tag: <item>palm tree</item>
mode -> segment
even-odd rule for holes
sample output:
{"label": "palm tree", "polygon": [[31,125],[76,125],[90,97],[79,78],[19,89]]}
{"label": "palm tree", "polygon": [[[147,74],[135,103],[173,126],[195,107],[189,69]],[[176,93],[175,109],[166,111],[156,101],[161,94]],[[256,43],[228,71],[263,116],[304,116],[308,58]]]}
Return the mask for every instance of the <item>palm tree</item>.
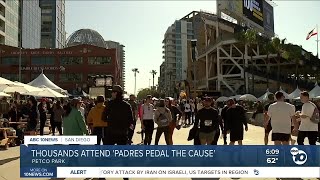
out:
{"label": "palm tree", "polygon": [[251,67],[252,79],[252,93],[254,93],[254,87],[255,83],[254,78],[254,66],[255,64],[253,60],[253,47],[258,44],[257,43],[258,41],[257,42],[258,37],[257,32],[253,29],[248,29],[245,34],[245,38],[249,47],[250,51],[251,63],[252,63]]}
{"label": "palm tree", "polygon": [[280,70],[281,60],[281,56],[284,52],[284,46],[286,39],[284,39],[280,40],[277,36],[276,38],[273,38],[271,44],[272,42],[272,45],[276,54],[277,54],[277,76],[278,90],[280,87]]}
{"label": "palm tree", "polygon": [[302,55],[302,47],[290,43],[285,46],[285,50],[283,54],[283,58],[285,58],[287,60],[291,61],[295,63],[295,70],[294,72],[295,76],[295,80],[296,86],[298,86],[299,76],[298,70],[300,63],[300,62]]}
{"label": "palm tree", "polygon": [[150,73],[152,74],[153,80],[153,84],[152,88],[156,87],[154,85],[154,80],[155,76],[157,73],[157,71],[156,70],[152,70]]}
{"label": "palm tree", "polygon": [[132,70],[134,73],[135,82],[134,89],[134,93],[136,96],[136,74],[140,72],[139,71],[138,68],[133,68]]}
{"label": "palm tree", "polygon": [[171,85],[172,87],[171,80],[172,82],[173,71],[168,71],[167,73],[169,76],[169,92],[168,93],[170,97],[171,95]]}
{"label": "palm tree", "polygon": [[268,38],[259,38],[259,40],[263,46],[262,46],[264,53],[268,56],[266,57],[267,73],[267,89],[269,89],[269,82],[270,66],[270,62],[269,55],[273,53],[274,53],[274,48],[272,44],[272,39]]}

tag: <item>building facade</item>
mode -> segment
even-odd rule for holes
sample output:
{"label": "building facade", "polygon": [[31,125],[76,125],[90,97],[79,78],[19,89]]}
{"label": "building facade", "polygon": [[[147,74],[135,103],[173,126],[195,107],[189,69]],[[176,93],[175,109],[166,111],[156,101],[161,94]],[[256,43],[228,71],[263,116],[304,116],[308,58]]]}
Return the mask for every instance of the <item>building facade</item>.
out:
{"label": "building facade", "polygon": [[117,53],[117,59],[120,65],[120,69],[121,69],[120,73],[122,74],[120,74],[121,84],[120,84],[124,89],[125,87],[125,52],[124,47],[126,47],[118,42],[112,41],[105,41],[107,47],[111,49],[116,49]]}
{"label": "building facade", "polygon": [[163,83],[167,89],[164,90],[167,96],[171,96],[174,93],[176,85],[179,82],[187,79],[188,55],[188,51],[191,49],[188,49],[188,42],[194,38],[192,22],[189,22],[184,20],[180,20],[173,23],[167,30],[164,36],[163,44],[163,51],[164,57],[163,55],[165,70],[164,75],[165,77],[163,78],[165,82]]}
{"label": "building facade", "polygon": [[[91,76],[100,75],[109,75],[113,76],[115,85],[121,83],[119,70],[120,68],[117,62],[116,49],[108,49],[90,45],[83,44],[62,49],[49,49],[45,48],[35,49],[22,49],[21,69],[22,71],[22,82],[27,83],[31,81],[38,76],[43,69],[45,75],[52,81],[59,86],[64,89],[71,91],[79,87],[88,92],[88,87],[93,86],[92,82],[89,80]],[[0,45],[0,76],[14,81],[18,81],[19,63],[19,48],[4,45]]]}
{"label": "building facade", "polygon": [[19,30],[20,28],[19,37],[19,45],[20,47],[33,49],[36,48],[40,48],[41,40],[41,11],[40,4],[39,0],[26,1],[20,0],[20,16],[19,23],[20,21]]}
{"label": "building facade", "polygon": [[17,47],[19,43],[19,36],[18,38],[19,30],[19,0],[11,0],[7,1],[0,1],[0,44],[3,44]]}
{"label": "building facade", "polygon": [[65,0],[40,0],[41,14],[41,47],[46,48],[64,48],[65,46],[66,39],[65,22]]}

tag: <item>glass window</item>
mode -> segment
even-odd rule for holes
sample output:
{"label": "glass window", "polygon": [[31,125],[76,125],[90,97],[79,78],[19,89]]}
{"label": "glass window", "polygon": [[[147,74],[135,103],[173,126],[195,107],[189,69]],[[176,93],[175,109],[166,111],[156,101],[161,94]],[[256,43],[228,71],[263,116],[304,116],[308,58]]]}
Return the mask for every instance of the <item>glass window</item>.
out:
{"label": "glass window", "polygon": [[176,34],[176,38],[179,39],[181,39],[181,34]]}
{"label": "glass window", "polygon": [[182,47],[180,46],[176,46],[176,50],[182,50]]}
{"label": "glass window", "polygon": [[54,65],[55,63],[55,58],[53,57],[32,57],[31,60],[31,65]]}
{"label": "glass window", "polygon": [[61,57],[61,59],[60,64],[65,65],[73,65],[82,64],[83,62],[83,58],[81,57]]}
{"label": "glass window", "polygon": [[[2,59],[2,65],[19,65],[19,57],[5,57],[3,58]],[[25,58],[21,58],[21,65],[26,65],[27,63]]]}
{"label": "glass window", "polygon": [[181,40],[176,40],[176,44],[181,44]]}
{"label": "glass window", "polygon": [[96,65],[107,64],[111,63],[111,57],[88,57],[88,64],[92,65]]}
{"label": "glass window", "polygon": [[189,35],[188,34],[187,39],[194,39],[193,35]]}
{"label": "glass window", "polygon": [[187,23],[187,27],[188,29],[192,28],[192,24],[191,23]]}
{"label": "glass window", "polygon": [[78,73],[66,73],[64,74],[60,74],[60,82],[81,82],[82,80],[82,74]]}
{"label": "glass window", "polygon": [[176,52],[177,57],[178,56],[182,56],[182,52]]}
{"label": "glass window", "polygon": [[18,74],[2,74],[2,77],[9,80],[14,81],[18,81],[18,79],[19,81]]}

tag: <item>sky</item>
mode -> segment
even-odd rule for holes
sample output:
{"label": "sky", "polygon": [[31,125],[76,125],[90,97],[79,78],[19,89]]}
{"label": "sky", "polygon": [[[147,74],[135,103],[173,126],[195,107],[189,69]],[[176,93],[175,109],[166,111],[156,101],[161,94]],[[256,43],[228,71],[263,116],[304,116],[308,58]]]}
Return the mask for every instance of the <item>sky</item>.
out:
{"label": "sky", "polygon": [[[158,72],[155,79],[156,86],[160,69],[160,65],[163,61],[162,56],[162,41],[167,28],[174,23],[174,21],[180,19],[192,11],[204,11],[214,13],[216,12],[216,1],[131,1],[98,1],[86,0],[88,1],[66,0],[66,25],[67,37],[75,31],[79,29],[86,28],[97,30],[103,36],[105,40],[111,40],[119,42],[125,46],[126,56],[126,70],[125,89],[129,94],[134,92],[134,76],[132,70],[134,68],[138,68],[140,73],[137,76],[137,91],[142,88],[146,88],[152,85],[152,79],[151,70],[155,70]],[[274,8],[275,22],[275,33],[282,39],[286,38],[288,43],[292,43],[301,45],[307,50],[316,54],[316,36],[307,41],[305,40],[308,33],[320,23],[320,1],[316,0],[312,1],[300,1],[296,0],[286,1],[282,0],[277,2]]]}

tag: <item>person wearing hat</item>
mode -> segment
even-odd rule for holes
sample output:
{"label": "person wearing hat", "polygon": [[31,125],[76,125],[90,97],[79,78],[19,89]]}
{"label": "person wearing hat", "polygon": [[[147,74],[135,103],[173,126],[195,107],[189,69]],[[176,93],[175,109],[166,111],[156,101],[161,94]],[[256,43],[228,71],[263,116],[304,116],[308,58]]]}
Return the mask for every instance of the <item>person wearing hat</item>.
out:
{"label": "person wearing hat", "polygon": [[75,98],[71,100],[71,101],[65,108],[66,112],[64,117],[63,120],[63,135],[87,135],[89,134],[86,125],[84,118],[81,113],[77,107],[80,102],[80,99],[76,98]]}
{"label": "person wearing hat", "polygon": [[130,104],[123,100],[123,90],[121,86],[119,85],[115,85],[112,89],[112,100],[109,101],[105,113],[106,113],[104,121],[106,121],[108,125],[105,132],[106,144],[107,145],[126,145],[128,142],[128,135],[129,129],[133,129],[134,120],[132,110]]}
{"label": "person wearing hat", "polygon": [[105,143],[106,145],[106,139],[104,134],[107,124],[104,120],[103,122],[103,114],[106,107],[104,104],[105,100],[104,96],[100,95],[101,96],[97,96],[96,102],[97,104],[90,110],[88,115],[87,117],[87,121],[90,128],[91,130],[92,128],[92,135],[96,135],[97,137],[97,145],[100,145],[102,139],[104,145]]}
{"label": "person wearing hat", "polygon": [[210,97],[204,97],[204,101],[203,102],[204,108],[203,108],[197,113],[194,126],[193,128],[198,128],[199,126],[199,137],[201,145],[211,145],[214,139],[216,134],[219,127],[219,114],[217,110],[212,107],[211,108],[212,100]]}

